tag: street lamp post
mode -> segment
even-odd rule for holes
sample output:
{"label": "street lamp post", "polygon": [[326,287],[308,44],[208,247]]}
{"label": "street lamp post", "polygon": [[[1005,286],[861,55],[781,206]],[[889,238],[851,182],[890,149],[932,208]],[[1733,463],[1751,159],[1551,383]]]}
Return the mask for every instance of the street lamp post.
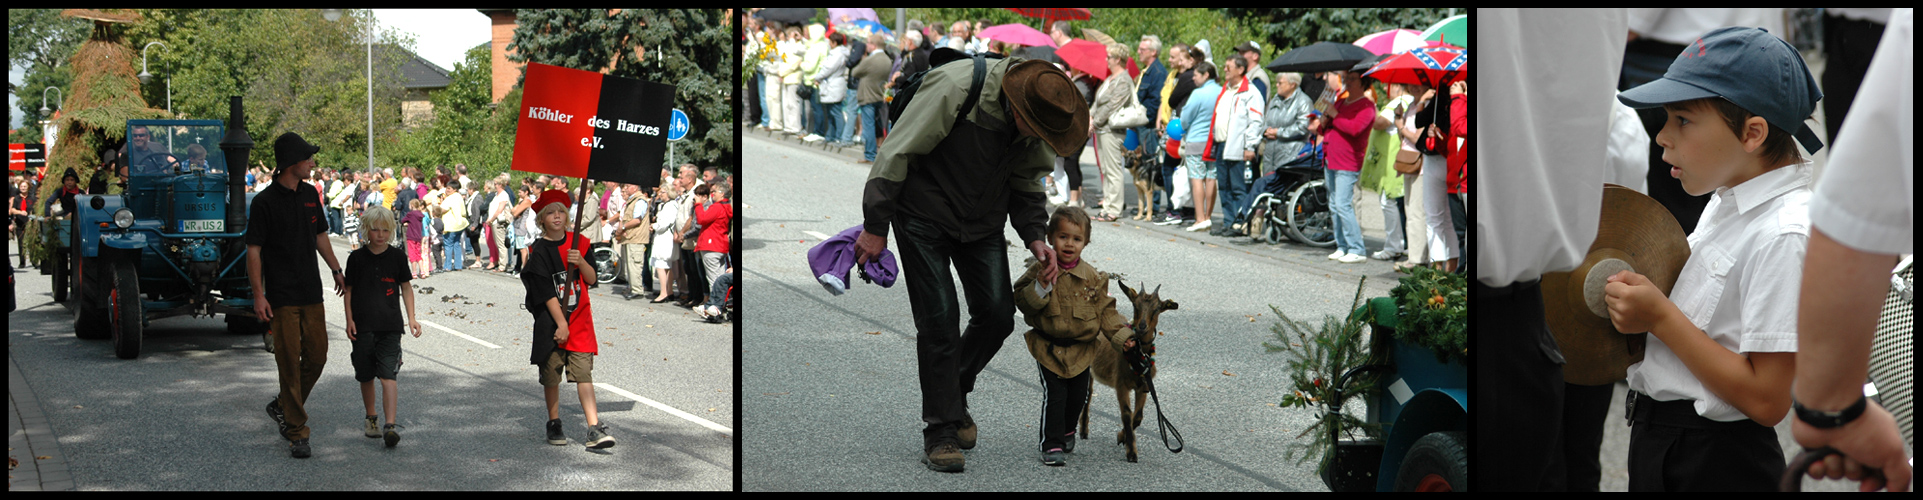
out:
{"label": "street lamp post", "polygon": [[[372,146],[374,142],[373,131],[374,133],[371,93],[373,85],[372,78],[371,52],[374,40],[374,36],[378,33],[377,20],[369,9],[369,26],[367,38],[367,119],[368,123],[367,144],[367,171],[372,172],[374,168]],[[322,16],[329,21],[338,21],[342,13],[341,9],[322,9]]]}
{"label": "street lamp post", "polygon": [[[159,41],[154,41],[143,46],[142,53],[142,72],[137,76],[142,84],[150,83],[152,76],[148,71],[147,66],[146,49],[154,45],[160,45],[164,48],[171,49],[167,45]],[[173,116],[171,105],[171,76],[165,77],[166,87],[166,102],[169,119]]]}

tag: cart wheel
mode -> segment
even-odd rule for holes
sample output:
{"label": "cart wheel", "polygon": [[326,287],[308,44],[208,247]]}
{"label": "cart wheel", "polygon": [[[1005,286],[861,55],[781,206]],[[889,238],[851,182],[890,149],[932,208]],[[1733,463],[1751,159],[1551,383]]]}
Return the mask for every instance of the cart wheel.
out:
{"label": "cart wheel", "polygon": [[59,253],[58,248],[52,259],[53,266],[52,271],[52,291],[54,302],[66,302],[69,296],[69,283],[71,279],[71,268],[69,264],[69,255],[65,253]]}
{"label": "cart wheel", "polygon": [[1395,491],[1422,491],[1427,492],[1468,491],[1466,454],[1466,432],[1435,432],[1424,436],[1416,441],[1405,456],[1396,478]]}
{"label": "cart wheel", "polygon": [[105,259],[98,257],[87,257],[76,255],[72,257],[75,269],[75,273],[72,282],[75,320],[74,324],[76,337],[83,339],[105,339],[111,337],[107,310],[104,303],[109,281],[104,275],[107,270],[102,268]]}

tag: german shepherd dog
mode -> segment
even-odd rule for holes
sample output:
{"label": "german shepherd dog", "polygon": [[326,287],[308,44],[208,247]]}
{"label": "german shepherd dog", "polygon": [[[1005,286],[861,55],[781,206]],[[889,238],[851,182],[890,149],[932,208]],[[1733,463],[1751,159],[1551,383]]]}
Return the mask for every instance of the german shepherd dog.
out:
{"label": "german shepherd dog", "polygon": [[[1147,395],[1146,381],[1132,369],[1125,357],[1128,353],[1111,349],[1097,349],[1097,356],[1091,368],[1097,382],[1116,389],[1123,429],[1117,435],[1117,442],[1126,445],[1128,463],[1137,462],[1135,429],[1142,423]],[[1159,296],[1159,285],[1154,292],[1140,293],[1116,280],[1133,305],[1132,337],[1141,353],[1153,354],[1159,316],[1164,311],[1179,309],[1176,301],[1164,301]],[[1092,403],[1093,385],[1080,416],[1079,426],[1081,439],[1087,439],[1089,427],[1088,420],[1089,408]],[[1151,362],[1148,368],[1149,379],[1154,378],[1155,368]],[[1134,401],[1133,412],[1130,406],[1131,394]]]}
{"label": "german shepherd dog", "polygon": [[1145,221],[1153,219],[1153,192],[1156,185],[1155,178],[1160,175],[1160,167],[1149,144],[1145,142],[1136,149],[1124,151],[1125,168],[1131,173],[1139,201],[1138,212],[1132,219]]}

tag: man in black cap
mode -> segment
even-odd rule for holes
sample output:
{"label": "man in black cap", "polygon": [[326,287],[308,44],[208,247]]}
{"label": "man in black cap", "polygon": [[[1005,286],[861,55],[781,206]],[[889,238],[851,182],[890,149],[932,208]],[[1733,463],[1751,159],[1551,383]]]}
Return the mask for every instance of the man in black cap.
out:
{"label": "man in black cap", "polygon": [[290,131],[275,140],[276,169],[272,185],[257,195],[252,206],[245,237],[248,248],[248,268],[257,318],[270,323],[280,384],[279,396],[267,406],[267,413],[279,424],[284,437],[292,442],[292,455],[298,459],[310,456],[305,402],[326,363],[327,339],[321,290],[314,257],[317,250],[331,270],[337,296],[344,289],[344,275],[328,239],[320,194],[311,184],[299,181],[308,177],[315,163],[311,156],[320,149]]}

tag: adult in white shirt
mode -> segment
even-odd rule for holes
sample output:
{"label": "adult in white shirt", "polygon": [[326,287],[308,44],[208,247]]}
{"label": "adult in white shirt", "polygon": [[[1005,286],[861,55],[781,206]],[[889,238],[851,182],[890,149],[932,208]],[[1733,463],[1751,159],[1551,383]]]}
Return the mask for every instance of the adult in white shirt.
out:
{"label": "adult in white shirt", "polygon": [[[1478,302],[1472,342],[1478,346],[1473,393],[1478,469],[1502,472],[1477,475],[1474,488],[1487,492],[1543,489],[1551,460],[1562,452],[1554,443],[1562,430],[1563,390],[1561,354],[1544,322],[1538,281],[1542,273],[1575,269],[1594,239],[1600,214],[1608,132],[1605,128],[1627,32],[1622,9],[1479,9],[1477,44],[1485,54],[1478,75],[1485,91],[1505,98],[1478,100],[1476,113],[1484,130],[1474,136],[1481,161],[1504,174],[1476,176],[1479,207],[1476,220],[1476,279],[1471,285]],[[1499,143],[1484,144],[1486,137],[1498,137]]]}
{"label": "adult in white shirt", "polygon": [[[1875,402],[1864,402],[1859,386],[1866,377],[1870,348],[1896,254],[1913,252],[1914,166],[1914,9],[1895,9],[1857,95],[1881,101],[1852,108],[1837,137],[1827,170],[1816,185],[1810,206],[1811,232],[1799,302],[1797,372],[1792,395],[1798,406],[1792,431],[1797,442],[1806,448],[1832,447],[1844,453],[1849,460],[1830,459],[1809,469],[1812,476],[1861,478],[1863,467],[1880,468],[1886,480],[1863,482],[1862,491],[1872,491],[1886,481],[1890,491],[1908,491],[1913,472],[1902,448],[1908,437],[1900,435],[1891,414]],[[1854,417],[1834,428],[1817,428],[1805,419],[1805,411],[1848,414],[1854,404],[1864,405]]]}

